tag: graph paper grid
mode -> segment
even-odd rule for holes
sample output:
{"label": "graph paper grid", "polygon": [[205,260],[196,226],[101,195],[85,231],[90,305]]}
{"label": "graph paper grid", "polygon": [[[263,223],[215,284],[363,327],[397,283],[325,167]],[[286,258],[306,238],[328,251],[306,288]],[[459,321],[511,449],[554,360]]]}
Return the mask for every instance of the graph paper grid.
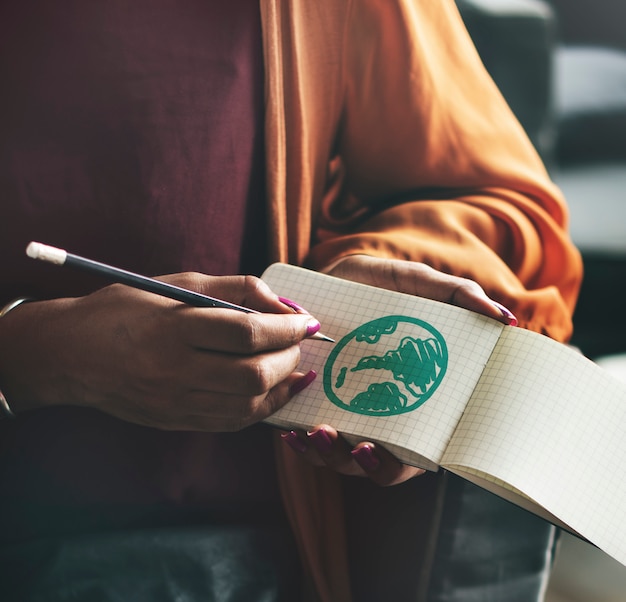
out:
{"label": "graph paper grid", "polygon": [[[626,385],[574,350],[534,332],[508,327],[460,308],[345,281],[295,267],[279,264],[270,267],[263,278],[275,292],[296,300],[320,320],[323,332],[336,339],[335,346],[312,340],[303,341],[300,370],[315,369],[321,376],[334,348],[363,324],[387,315],[414,317],[436,328],[448,346],[448,371],[433,395],[415,410],[390,416],[370,416],[349,411],[332,403],[320,377],[267,421],[283,428],[309,428],[322,422],[330,424],[350,439],[379,441],[403,461],[433,469],[442,466],[583,536],[626,566],[626,481],[621,474],[626,462]],[[356,371],[349,397],[364,385]],[[360,351],[343,358],[346,365],[358,363]]]}
{"label": "graph paper grid", "polygon": [[[321,321],[323,332],[336,340],[336,345],[347,335],[365,323],[390,315],[417,319],[431,325],[443,336],[448,349],[448,363],[446,373],[434,394],[417,409],[392,416],[370,416],[348,411],[332,403],[325,392],[322,375],[334,345],[309,339],[301,344],[302,356],[299,369],[306,372],[312,368],[318,372],[317,379],[266,422],[285,428],[310,428],[322,422],[331,425],[349,439],[388,442],[385,446],[401,460],[435,470],[503,328],[500,323],[459,308],[437,302],[363,285],[283,264],[274,264],[262,276],[274,292],[295,300]],[[366,386],[371,373],[357,373],[345,388],[348,398]],[[348,351],[343,359],[348,366],[356,364],[360,358]],[[389,341],[381,341],[379,347],[372,345],[374,351],[383,353]],[[399,326],[395,341],[404,334]]]}
{"label": "graph paper grid", "polygon": [[626,386],[604,370],[577,352],[544,336],[520,329],[505,329],[442,461],[456,472],[466,468],[506,487],[517,489],[578,533],[626,565],[626,480],[620,475],[626,463]]}

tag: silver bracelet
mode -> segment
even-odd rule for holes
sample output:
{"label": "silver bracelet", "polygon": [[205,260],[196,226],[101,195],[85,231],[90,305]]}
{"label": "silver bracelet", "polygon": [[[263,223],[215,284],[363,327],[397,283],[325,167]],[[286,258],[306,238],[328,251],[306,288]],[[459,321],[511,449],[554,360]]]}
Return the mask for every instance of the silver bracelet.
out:
{"label": "silver bracelet", "polygon": [[30,297],[26,296],[22,296],[14,299],[8,303],[0,309],[0,319],[6,315],[11,311],[16,308],[23,303],[28,302],[34,300]]}
{"label": "silver bracelet", "polygon": [[5,397],[0,390],[0,418],[5,417],[11,418],[15,418],[15,415],[12,411]]}
{"label": "silver bracelet", "polygon": [[[11,311],[23,303],[34,300],[32,298],[25,296],[21,296],[11,301],[0,309],[0,318],[4,317]],[[15,418],[15,415],[11,409],[2,391],[0,389],[0,418],[3,415],[10,418]]]}

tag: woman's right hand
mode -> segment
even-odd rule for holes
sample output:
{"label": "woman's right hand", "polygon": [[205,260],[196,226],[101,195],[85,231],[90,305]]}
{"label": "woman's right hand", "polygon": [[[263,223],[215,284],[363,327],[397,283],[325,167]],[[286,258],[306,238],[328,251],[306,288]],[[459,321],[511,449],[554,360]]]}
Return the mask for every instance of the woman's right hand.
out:
{"label": "woman's right hand", "polygon": [[0,385],[14,412],[49,405],[72,405],[92,407],[130,422],[163,429],[182,430],[235,431],[262,420],[284,405],[313,375],[296,371],[300,357],[299,343],[320,328],[317,320],[304,312],[295,313],[260,280],[249,276],[215,277],[192,273],[161,277],[165,281],[263,312],[256,314],[216,308],[195,308],[149,293],[115,284],[84,297],[23,304],[2,318],[0,325]]}

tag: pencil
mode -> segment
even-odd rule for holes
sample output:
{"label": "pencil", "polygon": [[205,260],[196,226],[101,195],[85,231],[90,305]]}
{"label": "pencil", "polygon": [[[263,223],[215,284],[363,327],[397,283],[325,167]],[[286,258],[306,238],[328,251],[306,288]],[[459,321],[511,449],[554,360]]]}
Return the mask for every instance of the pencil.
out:
{"label": "pencil", "polygon": [[[218,308],[225,308],[247,313],[262,313],[256,310],[232,303],[180,287],[109,265],[69,253],[62,249],[36,242],[29,242],[25,253],[30,257],[58,265],[70,267],[104,276],[110,280],[181,302],[195,307]],[[334,343],[333,339],[318,332],[308,338]]]}

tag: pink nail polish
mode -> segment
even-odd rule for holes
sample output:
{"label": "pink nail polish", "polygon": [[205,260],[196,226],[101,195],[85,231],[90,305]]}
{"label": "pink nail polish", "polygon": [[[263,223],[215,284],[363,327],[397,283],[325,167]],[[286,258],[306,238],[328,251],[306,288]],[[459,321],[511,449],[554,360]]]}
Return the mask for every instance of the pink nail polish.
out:
{"label": "pink nail polish", "polygon": [[376,455],[373,449],[370,445],[365,445],[352,450],[351,454],[358,464],[367,472],[374,472],[380,465],[380,460]]}
{"label": "pink nail polish", "polygon": [[300,453],[304,453],[307,449],[306,443],[300,439],[295,431],[289,431],[289,432],[281,434],[281,438],[291,447],[296,451]]}
{"label": "pink nail polish", "polygon": [[513,326],[518,326],[518,321],[515,315],[503,305],[495,301],[492,301],[493,305],[500,311],[504,318],[508,321],[508,325]]}
{"label": "pink nail polish", "polygon": [[307,324],[306,334],[307,338],[312,336],[320,330],[321,326],[320,322],[314,319]]}
{"label": "pink nail polish", "polygon": [[319,429],[311,432],[306,432],[309,439],[313,444],[317,451],[324,455],[331,454],[333,444],[331,439],[327,432],[323,429]]}
{"label": "pink nail polish", "polygon": [[290,395],[293,396],[302,391],[314,381],[317,375],[317,371],[311,370],[298,380],[294,382],[291,386],[289,390]]}
{"label": "pink nail polish", "polygon": [[279,301],[288,307],[292,309],[298,313],[303,313],[308,314],[310,313],[301,306],[295,302],[289,299],[283,297],[279,297]]}

